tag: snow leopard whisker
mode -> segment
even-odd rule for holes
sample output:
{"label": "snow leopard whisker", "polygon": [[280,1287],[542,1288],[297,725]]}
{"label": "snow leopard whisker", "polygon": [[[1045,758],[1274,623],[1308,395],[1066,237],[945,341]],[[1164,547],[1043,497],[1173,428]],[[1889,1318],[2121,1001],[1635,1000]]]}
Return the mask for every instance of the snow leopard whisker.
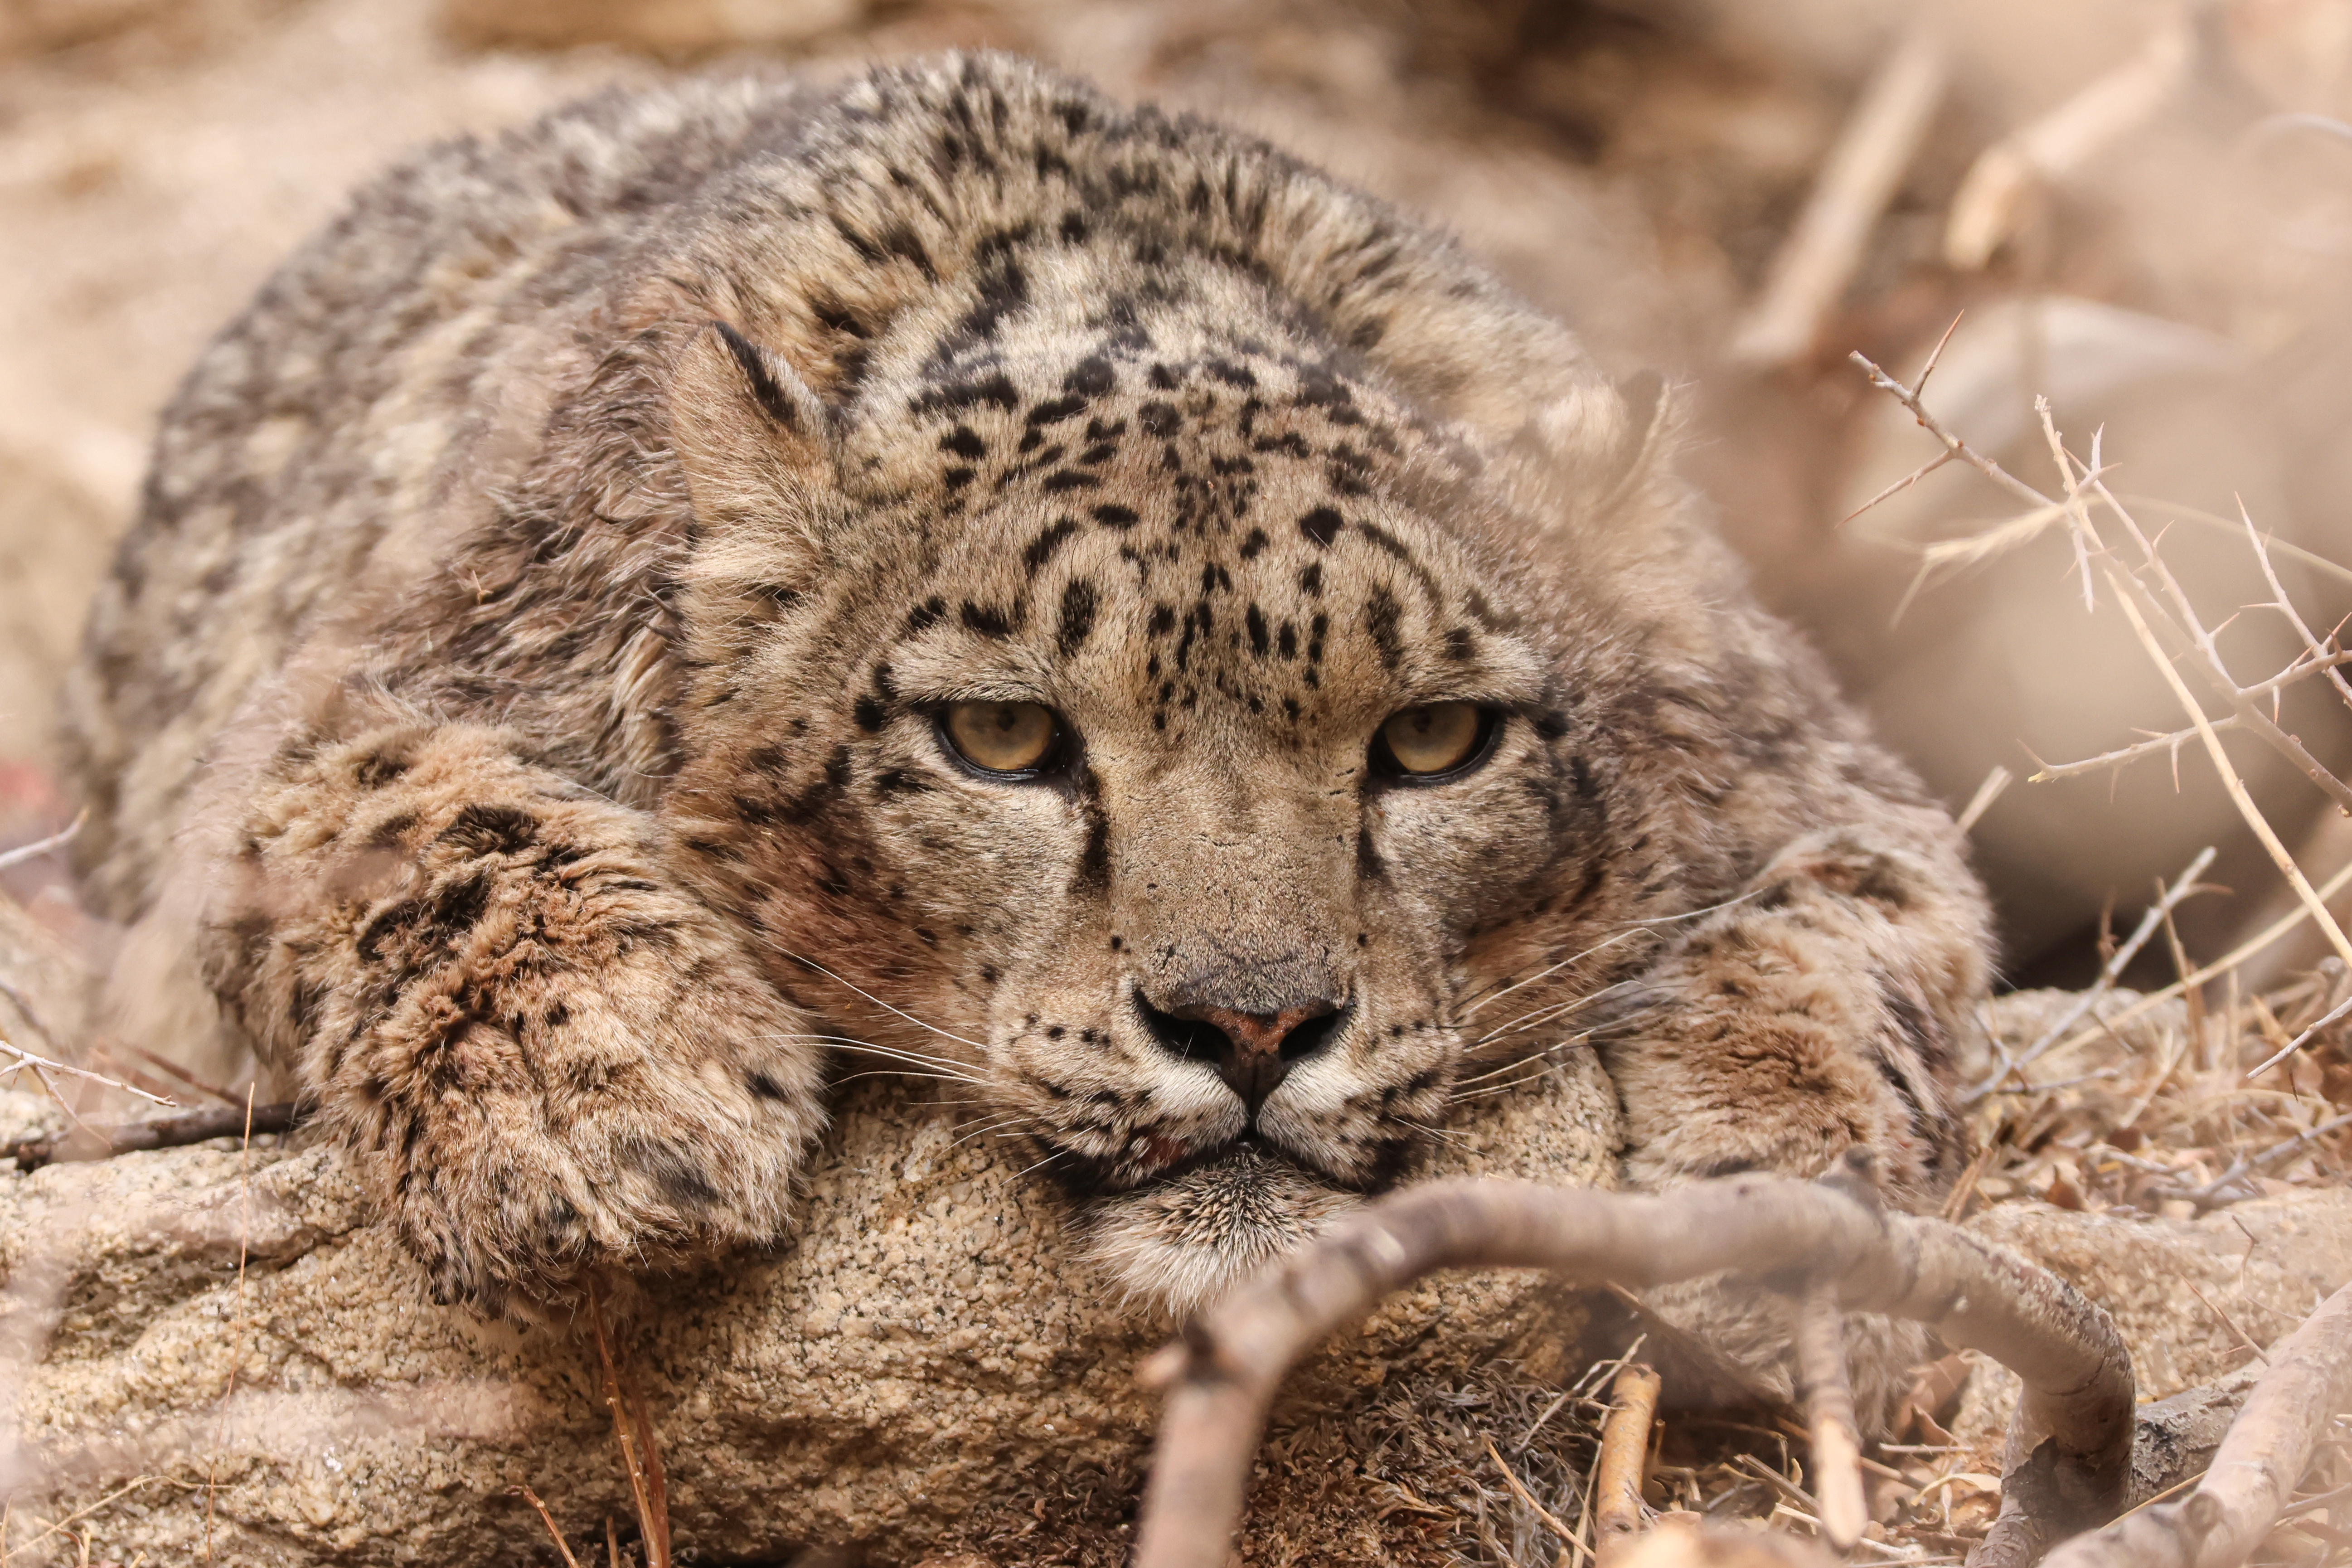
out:
{"label": "snow leopard whisker", "polygon": [[882,1045],[856,1037],[814,1034],[770,1034],[762,1038],[838,1045],[856,1050],[896,1055],[900,1058],[958,1070],[969,1071],[973,1064],[954,1059],[936,1057],[909,1047]]}
{"label": "snow leopard whisker", "polygon": [[993,1133],[1002,1135],[1008,1129],[1013,1128],[1026,1121],[1025,1117],[1015,1116],[994,1121],[955,1138],[951,1141],[950,1148],[960,1147],[981,1137]]}
{"label": "snow leopard whisker", "polygon": [[[969,1070],[968,1065],[903,1049],[835,1037],[768,1037],[773,1038],[794,1038],[842,1045],[853,1050],[905,1064],[905,1068],[889,1069],[902,1076],[926,1077],[967,1084],[975,1087],[987,1087],[987,1079]],[[928,1069],[920,1072],[908,1072],[906,1068]],[[871,1072],[850,1077],[875,1076]]]}
{"label": "snow leopard whisker", "polygon": [[814,962],[787,949],[777,947],[774,951],[831,979],[869,1002],[922,1028],[975,1050],[985,1050],[982,1045],[928,1022],[885,1001]]}
{"label": "snow leopard whisker", "polygon": [[1531,1009],[1473,1039],[1464,1048],[1470,1052],[1507,1034],[1524,1031],[1585,1007],[1632,984],[1628,981],[1622,981],[1582,995]]}
{"label": "snow leopard whisker", "polygon": [[1631,931],[1622,931],[1524,978],[1504,985],[1479,999],[1462,1012],[1457,1021],[1466,1020],[1486,1005],[1506,994],[1538,981],[1630,937]]}
{"label": "snow leopard whisker", "polygon": [[1016,1173],[1015,1179],[1025,1176],[1056,1161],[1067,1157],[1069,1151],[1057,1149]]}

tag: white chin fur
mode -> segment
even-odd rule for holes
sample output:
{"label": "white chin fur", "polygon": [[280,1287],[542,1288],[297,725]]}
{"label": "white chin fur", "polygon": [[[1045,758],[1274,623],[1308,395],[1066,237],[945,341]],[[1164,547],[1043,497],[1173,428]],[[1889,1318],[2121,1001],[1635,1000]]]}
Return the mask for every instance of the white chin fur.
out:
{"label": "white chin fur", "polygon": [[1124,1292],[1128,1301],[1181,1320],[1277,1258],[1294,1251],[1361,1203],[1359,1198],[1329,1189],[1286,1163],[1245,1148],[1167,1184],[1104,1200],[1089,1214],[1091,1260]]}

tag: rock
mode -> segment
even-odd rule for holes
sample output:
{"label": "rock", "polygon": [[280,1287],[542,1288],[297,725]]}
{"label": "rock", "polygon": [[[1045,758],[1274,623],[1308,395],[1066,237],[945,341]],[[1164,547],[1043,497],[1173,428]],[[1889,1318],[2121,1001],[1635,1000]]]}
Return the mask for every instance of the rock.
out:
{"label": "rock", "polygon": [[[17,1496],[12,1563],[69,1562],[82,1548],[24,1522],[77,1513],[93,1559],[200,1560],[253,1565],[535,1562],[545,1534],[509,1488],[530,1486],[578,1542],[633,1517],[588,1343],[569,1327],[487,1323],[428,1302],[420,1272],[367,1212],[338,1154],[295,1140],[244,1153],[226,1143],[0,1175],[0,1492]],[[650,1284],[623,1333],[624,1359],[653,1412],[677,1543],[721,1561],[782,1561],[797,1547],[864,1543],[871,1563],[908,1563],[964,1548],[971,1522],[1065,1494],[1087,1476],[1114,1501],[1130,1494],[1157,1414],[1132,1372],[1167,1331],[1124,1314],[1090,1277],[1057,1205],[997,1140],[955,1141],[957,1113],[896,1082],[867,1082],[848,1098],[815,1169],[805,1230],[789,1249]],[[1403,1379],[1461,1376],[1506,1356],[1553,1378],[1581,1308],[1540,1276],[1523,1272],[1437,1279],[1405,1295],[1305,1369],[1287,1394],[1283,1421],[1356,1408]],[[1442,1149],[1441,1170],[1589,1184],[1612,1179],[1614,1099],[1589,1055],[1520,1093],[1488,1099]]]}

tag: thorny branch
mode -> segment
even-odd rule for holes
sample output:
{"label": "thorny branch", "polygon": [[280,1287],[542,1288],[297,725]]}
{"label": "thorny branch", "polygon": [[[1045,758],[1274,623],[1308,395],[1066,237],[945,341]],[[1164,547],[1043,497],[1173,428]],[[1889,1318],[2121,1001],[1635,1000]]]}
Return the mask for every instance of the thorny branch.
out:
{"label": "thorny branch", "polygon": [[2255,1385],[2199,1486],[2188,1498],[2142,1510],[2097,1532],[2066,1542],[2047,1558],[2049,1568],[2229,1568],[2242,1562],[2275,1522],[2333,1418],[2352,1405],[2352,1284],[2338,1289],[2271,1354],[2271,1366]]}
{"label": "thorny branch", "polygon": [[2173,908],[2199,889],[2199,880],[2216,858],[2217,850],[2210,846],[2202,850],[2147,910],[2129,938],[2111,955],[2090,987],[2086,988],[2066,1012],[2024,1051],[2012,1058],[1996,1047],[1997,1061],[1994,1072],[1967,1094],[1965,1102],[1972,1104],[1997,1089],[2005,1079],[2043,1056],[2095,1008],[2162,924]]}
{"label": "thorny branch", "polygon": [[178,1102],[105,1076],[37,1054],[0,1037],[0,1078],[29,1070],[55,1095],[54,1088],[49,1085],[48,1075],[54,1073],[115,1089],[164,1107],[175,1107]]}
{"label": "thorny branch", "polygon": [[2026,1384],[2010,1431],[2004,1470],[2032,1469],[2039,1485],[2006,1490],[2001,1514],[1972,1561],[1989,1566],[2030,1563],[2046,1541],[2111,1518],[2123,1500],[2132,1437],[2133,1383],[2128,1355],[2108,1318],[2054,1276],[1941,1221],[1878,1211],[1864,1176],[1852,1167],[1821,1183],[1739,1175],[1654,1196],[1483,1180],[1434,1184],[1389,1197],[1211,1308],[1145,1367],[1145,1378],[1171,1391],[1143,1505],[1137,1559],[1139,1568],[1224,1568],[1255,1450],[1270,1402],[1287,1370],[1318,1342],[1409,1282],[1440,1268],[1549,1268],[1582,1280],[1650,1286],[1725,1272],[1769,1280],[1778,1289],[1832,1290],[1842,1306],[1925,1321],[1950,1345],[1980,1349],[2013,1368]]}
{"label": "thorny branch", "polygon": [[[2065,488],[2063,501],[2047,496],[1953,434],[1926,408],[1916,387],[1906,386],[1860,353],[1851,356],[1874,384],[1895,398],[1942,447],[1947,456],[1965,462],[2032,509],[2035,527],[2014,536],[2018,542],[2048,521],[2063,518],[2068,523],[2089,594],[2089,572],[2095,561],[2137,638],[2183,710],[2233,805],[2339,957],[2352,964],[2352,943],[2253,801],[2220,741],[2214,722],[2181,678],[2180,664],[2186,663],[2230,703],[2238,723],[2287,757],[2345,810],[2352,814],[2352,786],[2335,777],[2261,710],[2256,689],[2240,685],[2221,660],[2213,632],[2203,624],[2154,544],[2103,479],[2096,440],[2088,464],[2078,463],[2063,449],[2045,399],[2037,399],[2037,410]],[[2120,566],[2092,522],[2089,502],[2095,498],[2117,520],[2139,549],[2143,570],[2163,589],[2161,595],[2137,574]],[[2150,619],[2170,631],[2185,650],[2178,656],[2166,648]]]}

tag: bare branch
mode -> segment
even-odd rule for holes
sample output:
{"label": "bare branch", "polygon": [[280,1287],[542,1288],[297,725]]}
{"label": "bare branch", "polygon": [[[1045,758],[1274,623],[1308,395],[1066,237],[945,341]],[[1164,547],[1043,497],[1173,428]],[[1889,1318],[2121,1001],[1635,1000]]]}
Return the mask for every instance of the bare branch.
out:
{"label": "bare branch", "polygon": [[1649,1440],[1662,1386],[1660,1375],[1648,1365],[1631,1362],[1620,1371],[1612,1386],[1614,1404],[1601,1428],[1592,1495],[1594,1548],[1601,1568],[1613,1568],[1640,1531],[1643,1523],[1642,1486],[1646,1478]]}
{"label": "bare branch", "polygon": [[1952,461],[1956,454],[1947,451],[1929,460],[1903,478],[1891,483],[1840,520],[1841,526],[1853,521],[1894,496],[1910,488]]}
{"label": "bare branch", "polygon": [[1560,1520],[1528,1489],[1489,1436],[1483,1438],[1486,1452],[1515,1498],[1532,1511],[1572,1553],[1575,1560],[1580,1564],[1595,1555],[1583,1543],[1575,1530]]}
{"label": "bare branch", "polygon": [[579,1562],[565,1541],[543,1501],[529,1487],[518,1485],[509,1489],[509,1495],[519,1496],[530,1503],[540,1514],[567,1568],[581,1568]]}
{"label": "bare branch", "polygon": [[[2293,857],[2256,805],[2210,722],[2147,624],[2134,598],[2122,584],[2128,580],[2110,563],[2106,571],[2111,582],[2116,584],[2124,615],[2185,712],[2194,722],[2210,761],[2234,805],[2341,958],[2352,965],[2352,943],[2312,887]],[[2241,710],[2241,717],[2250,727],[2277,729],[2266,721]]]}
{"label": "bare branch", "polygon": [[1843,1319],[1833,1289],[1818,1283],[1796,1300],[1793,1310],[1793,1335],[1811,1435],[1814,1490],[1818,1496],[1822,1531],[1832,1548],[1841,1554],[1852,1552],[1869,1521],[1862,1479],[1860,1436],[1843,1342]]}
{"label": "bare branch", "polygon": [[1860,264],[1871,232],[1915,157],[1943,94],[1948,73],[1942,48],[1930,29],[1916,26],[1900,39],[1871,79],[1828,155],[1814,190],[1773,262],[1762,292],[1731,338],[1733,357],[1761,369],[1799,361],[1811,351],[1826,315],[1838,305]]}
{"label": "bare branch", "polygon": [[[2137,521],[2093,469],[2084,481],[2131,535],[2141,552],[2147,569],[2156,575],[2171,603],[2170,616],[2195,654],[2189,663],[2231,705],[2238,721],[2291,761],[2346,813],[2352,814],[2352,785],[2337,778],[2294,738],[2263,712],[2256,697],[2261,689],[2240,686],[2223,663],[2213,632],[2202,626],[2187,595]],[[2124,574],[2107,562],[2106,573],[2121,592],[2147,595],[2137,579]],[[2181,696],[2201,734],[2211,725],[2200,706]],[[2145,634],[2142,644],[2168,669],[2176,667]],[[2086,517],[2077,526],[2088,528]],[[2043,405],[2045,426],[2050,416]]]}
{"label": "bare branch", "polygon": [[2094,1009],[2165,921],[2173,908],[2198,890],[2200,879],[2216,858],[2216,847],[2205,847],[2144,915],[2129,938],[2111,954],[2092,985],[2080,993],[2065,1013],[2025,1050],[2012,1058],[2001,1053],[1994,1072],[1965,1095],[1965,1104],[1982,1100],[2011,1075],[2045,1054]]}
{"label": "bare branch", "polygon": [[2227,1568],[2244,1561],[2275,1521],[2336,1415],[2352,1405],[2352,1284],[2336,1291],[2271,1354],[2272,1366],[2256,1384],[2200,1485],[2187,1499],[2142,1510],[2103,1531],[2068,1542],[2048,1556],[2048,1568]]}
{"label": "bare branch", "polygon": [[[102,1159],[126,1153],[191,1145],[217,1138],[236,1136],[247,1128],[247,1108],[238,1105],[191,1112],[179,1116],[74,1132],[58,1139],[28,1139],[0,1148],[0,1155],[15,1159],[18,1171],[30,1171],[42,1165]],[[290,1131],[301,1120],[302,1107],[291,1102],[252,1107],[249,1131],[256,1134],[278,1134]]]}
{"label": "bare branch", "polygon": [[[2177,762],[2179,748],[2198,737],[2194,729],[2184,729],[2156,736],[2132,745],[2074,763],[2055,764],[2041,763],[2036,772],[2029,777],[2029,782],[2039,784],[2119,768],[2158,752],[2169,753]],[[2240,728],[2238,719],[2233,715],[2211,721],[2216,732]]]}
{"label": "bare branch", "polygon": [[2256,531],[2242,499],[2239,512],[2249,542],[2273,596],[2273,605],[2300,636],[2311,658],[2307,665],[2298,662],[2306,671],[2324,668],[2333,687],[2347,704],[2352,704],[2352,687],[2334,666],[2344,659],[2343,651],[2327,649],[2305,621],[2279,579],[2270,554],[2269,541]]}
{"label": "bare branch", "polygon": [[591,1279],[587,1296],[590,1321],[599,1357],[602,1390],[613,1422],[616,1442],[639,1521],[647,1568],[672,1568],[671,1538],[663,1469],[644,1406],[634,1387],[625,1387],[614,1342],[603,1310],[601,1295]]}
{"label": "bare branch", "polygon": [[1990,770],[1967,805],[1955,819],[1955,826],[1963,835],[1969,833],[2014,781],[2014,776],[2007,767],[1997,764]]}
{"label": "bare branch", "polygon": [[1443,1268],[1549,1268],[1581,1280],[1648,1286],[1725,1272],[1832,1289],[1843,1306],[1925,1321],[1950,1345],[1980,1349],[2017,1370],[2026,1385],[2010,1430],[2005,1470],[2032,1469],[2042,1485],[2011,1489],[1987,1548],[1989,1563],[2023,1563],[2050,1531],[2066,1532],[2112,1516],[2124,1499],[2132,1432],[2133,1385],[2128,1355],[2107,1317],[2053,1275],[1941,1221],[1882,1212],[1854,1194],[1866,1189],[1852,1169],[1817,1184],[1753,1175],[1703,1182],[1662,1195],[1545,1187],[1499,1181],[1450,1182],[1403,1191],[1363,1211],[1305,1251],[1274,1267],[1186,1325],[1181,1338],[1147,1362],[1143,1376],[1171,1390],[1143,1506],[1137,1561],[1140,1568],[1223,1568],[1242,1507],[1254,1449],[1272,1397],[1290,1365],[1334,1330],[1362,1316],[1395,1289]]}
{"label": "bare branch", "polygon": [[[2056,434],[2046,398],[2037,398],[2035,405],[2069,493],[2064,504],[2054,501],[1952,434],[1923,406],[1916,391],[1898,383],[1858,353],[1852,356],[1874,384],[1896,398],[1943,447],[2033,508],[2061,507],[2116,595],[2128,624],[2196,731],[2232,803],[2340,958],[2352,965],[2352,943],[2254,803],[2222,745],[2211,721],[2182,679],[2178,663],[2148,624],[2147,610],[2174,621],[2195,655],[2189,662],[2231,700],[2240,722],[2291,760],[2348,812],[2352,812],[2352,786],[2337,779],[2265,715],[2230,674],[2212,637],[2154,545],[2105,483],[2095,460],[2080,476]],[[2171,604],[2169,612],[2137,576],[2120,568],[2101,542],[2082,500],[2084,489],[2097,496],[2131,535]]]}
{"label": "bare branch", "polygon": [[2194,34],[2186,22],[2175,20],[2158,29],[2136,55],[2094,80],[2057,107],[1987,149],[1969,169],[1951,204],[1943,247],[1948,263],[1962,272],[1982,269],[2011,231],[2026,195],[2045,181],[2069,174],[2152,116],[2188,77],[2194,61]]}
{"label": "bare branch", "polygon": [[[2070,1049],[2125,1023],[2142,1016],[2189,989],[2225,974],[2283,939],[2311,918],[2308,907],[2300,905],[2218,959],[2159,990],[2146,994],[2107,1018],[2062,1043]],[[2321,900],[2331,899],[2352,885],[2352,864],[2336,871],[2317,890]]]}
{"label": "bare branch", "polygon": [[13,1061],[0,1060],[0,1078],[30,1068],[39,1078],[53,1072],[121,1090],[162,1107],[176,1107],[178,1102],[106,1076],[66,1064],[25,1049],[0,1038],[0,1058],[11,1058]]}
{"label": "bare branch", "polygon": [[1916,391],[1894,378],[1858,350],[1849,355],[1850,360],[1863,369],[1874,385],[1889,394],[1913,414],[1916,422],[1940,443],[1950,457],[1969,464],[2028,506],[2063,511],[2060,503],[2010,473],[1989,456],[1979,452],[1948,430],[1924,407]]}

